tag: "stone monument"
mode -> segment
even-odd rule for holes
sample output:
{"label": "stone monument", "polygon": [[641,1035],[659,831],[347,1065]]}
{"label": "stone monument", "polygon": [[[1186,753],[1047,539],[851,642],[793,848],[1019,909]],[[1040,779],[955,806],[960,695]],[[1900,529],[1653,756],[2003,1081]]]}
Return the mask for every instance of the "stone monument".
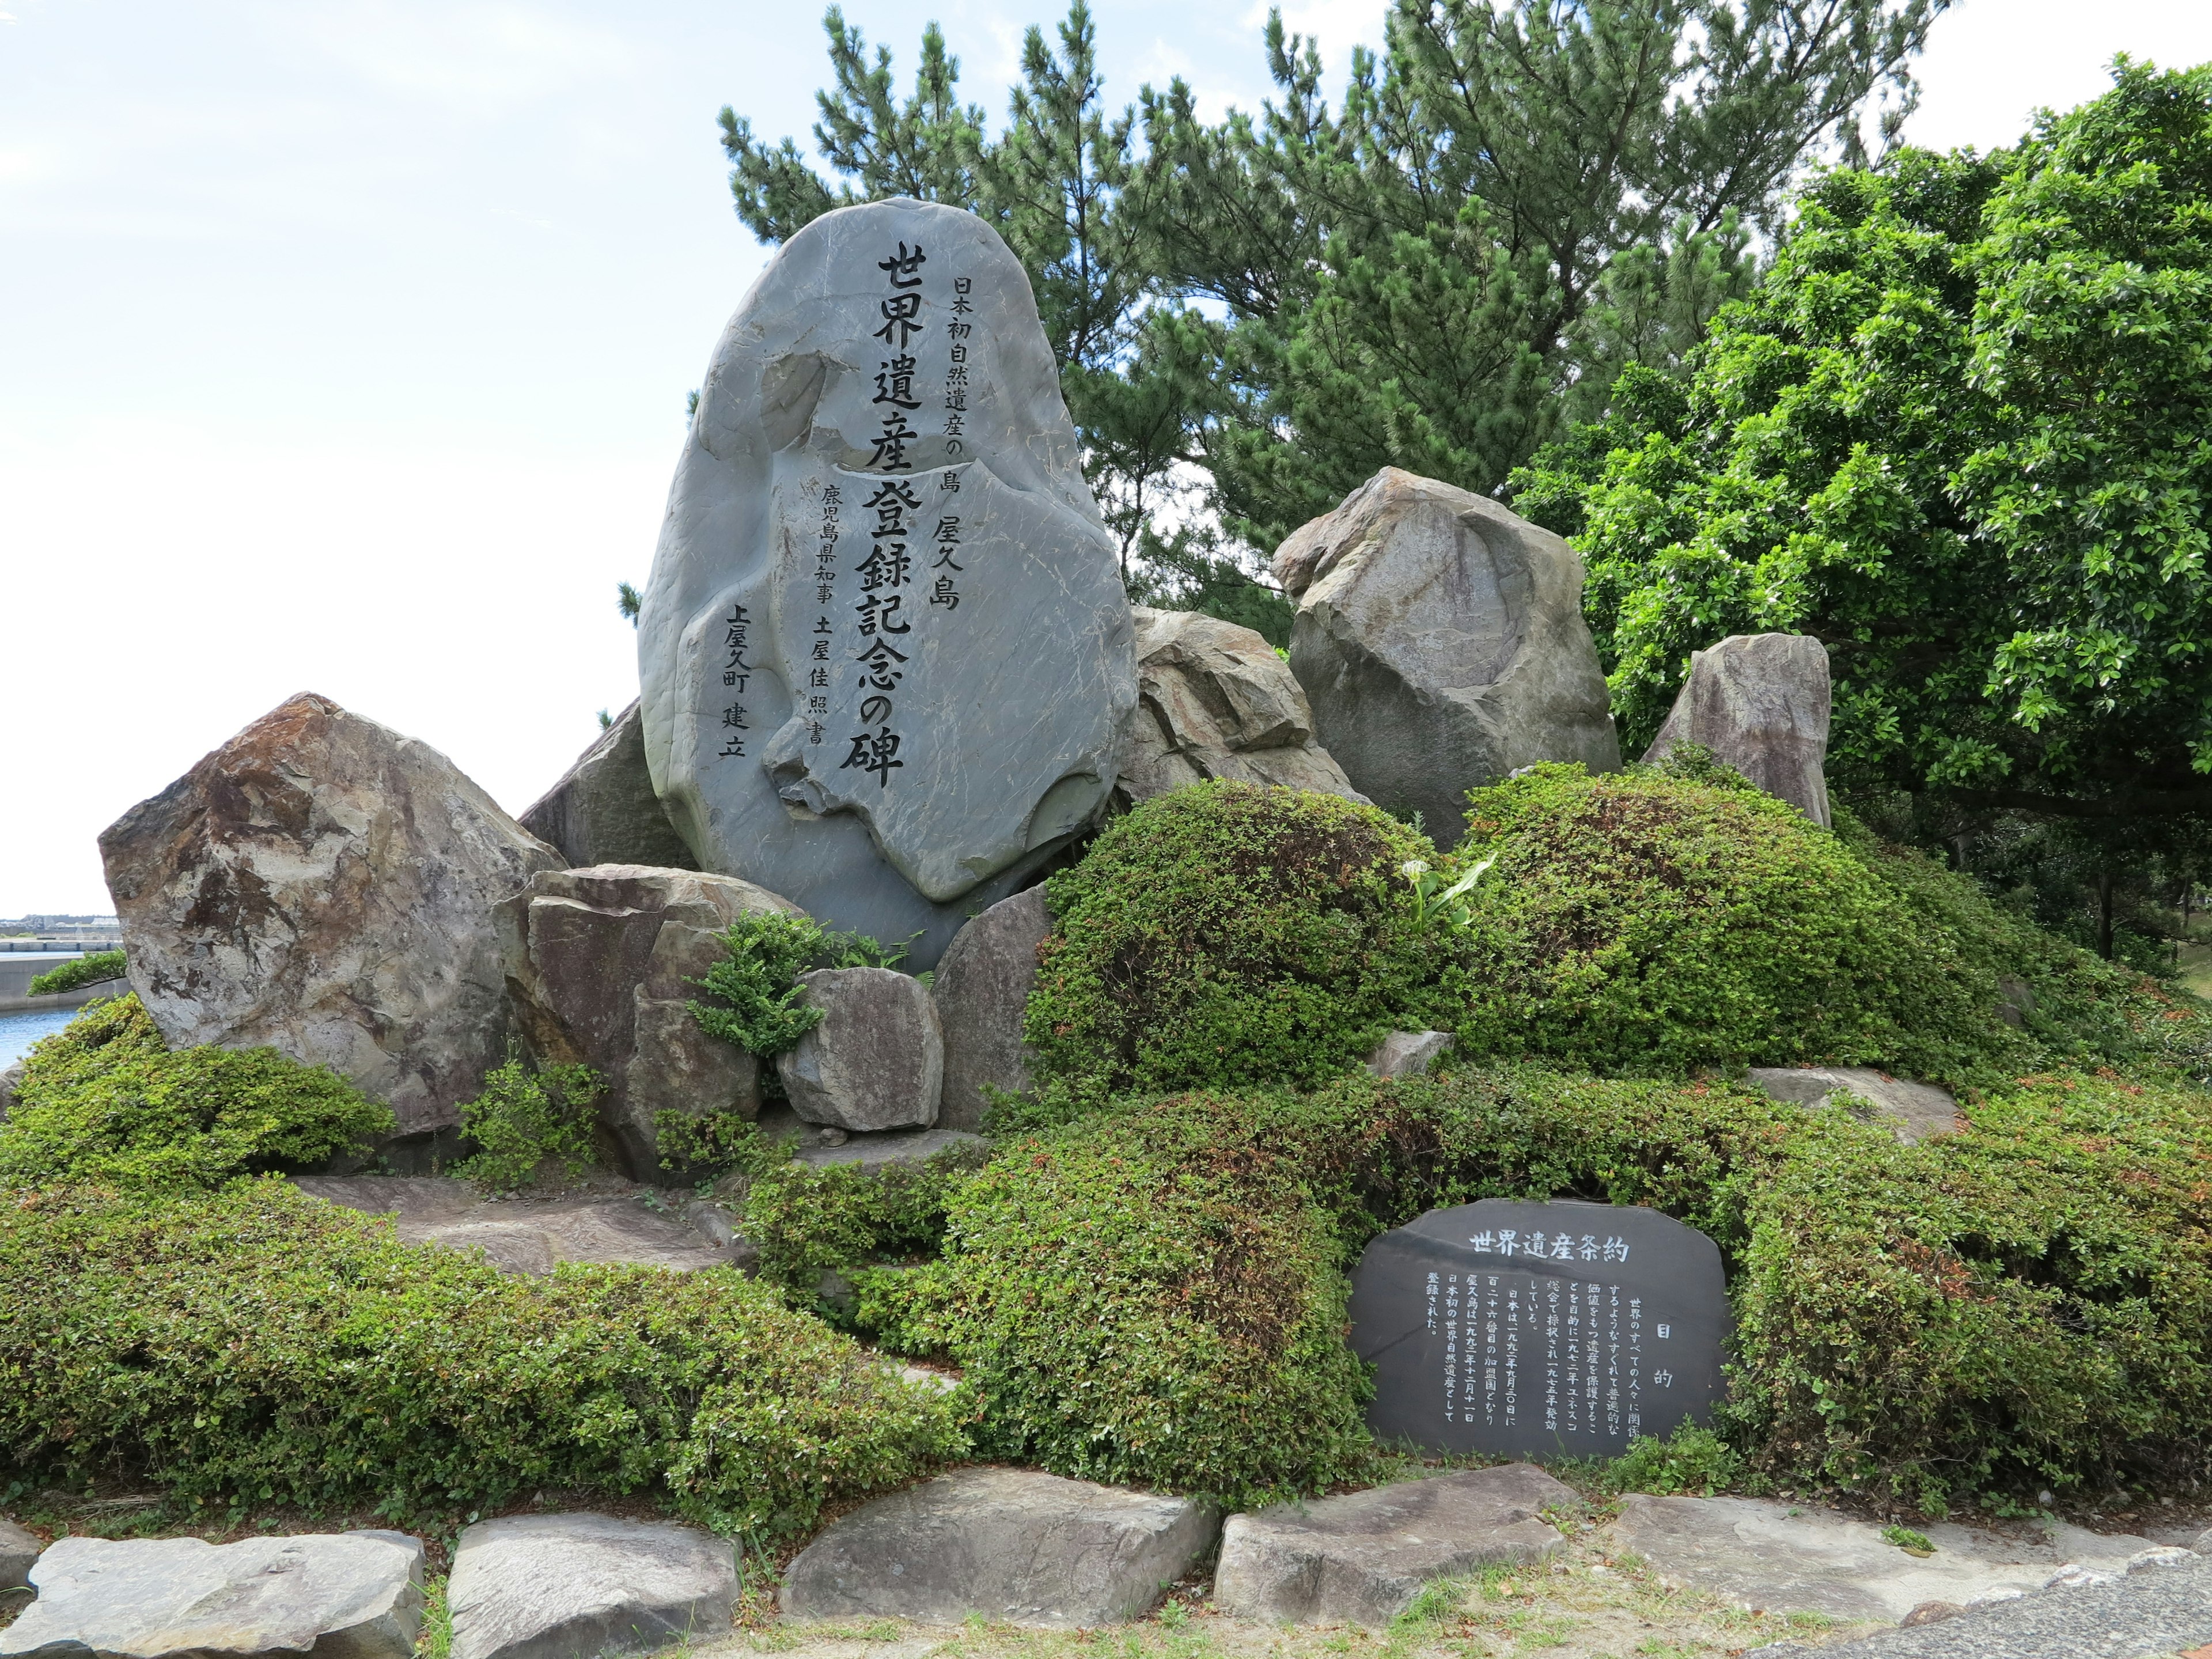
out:
{"label": "stone monument", "polygon": [[1640,1433],[1665,1438],[1686,1419],[1704,1424],[1723,1394],[1722,1350],[1730,1323],[1719,1250],[1707,1236],[1650,1208],[1559,1201],[1490,1200],[1431,1212],[1372,1241],[1355,1273],[1351,1305],[1353,1349],[1378,1370],[1369,1425],[1382,1441],[1406,1440],[1437,1451],[1526,1457],[1617,1455]]}
{"label": "stone monument", "polygon": [[717,345],[674,484],[639,624],[645,753],[653,786],[700,864],[786,896],[826,924],[896,941],[919,932],[908,963],[927,968],[967,917],[1019,889],[1106,805],[1135,697],[1132,624],[1114,547],[1080,471],[1079,452],[1024,271],[993,229],[964,210],[900,198],[833,211],[811,222],[771,259]]}

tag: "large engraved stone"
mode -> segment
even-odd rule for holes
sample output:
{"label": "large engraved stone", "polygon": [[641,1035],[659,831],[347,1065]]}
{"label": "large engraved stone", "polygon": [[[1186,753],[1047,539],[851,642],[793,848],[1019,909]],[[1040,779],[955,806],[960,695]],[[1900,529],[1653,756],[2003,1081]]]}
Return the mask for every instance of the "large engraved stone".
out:
{"label": "large engraved stone", "polygon": [[1825,759],[1831,714],[1830,665],[1825,646],[1809,635],[1769,633],[1726,637],[1711,647],[1692,653],[1691,672],[1644,760],[1656,763],[1681,743],[1700,744],[1761,789],[1796,805],[1815,823],[1829,828],[1832,819],[1825,778]]}
{"label": "large engraved stone", "polygon": [[1563,540],[1485,497],[1387,466],[1331,513],[1297,530],[1276,553],[1273,569],[1300,607],[1293,626],[1290,665],[1311,702],[1317,737],[1359,791],[1392,811],[1416,810],[1439,845],[1454,845],[1463,834],[1466,791],[1540,761],[1580,761],[1595,771],[1617,769],[1620,761],[1605,680],[1581,609],[1582,562]]}
{"label": "large engraved stone", "polygon": [[1203,780],[1222,779],[1328,793],[1364,802],[1331,755],[1314,739],[1314,718],[1306,696],[1285,660],[1254,630],[1195,612],[1133,608],[1140,704],[1122,760],[1117,799],[1127,805]]}
{"label": "large engraved stone", "polygon": [[132,986],[170,1045],[272,1046],[300,1060],[328,1066],[392,1107],[402,1134],[446,1127],[505,1054],[510,1022],[492,907],[562,861],[438,752],[312,694],[300,694],[252,724],[161,793],[133,807],[99,837],[107,881],[121,921]]}
{"label": "large engraved stone", "polygon": [[756,1117],[761,1104],[759,1061],[742,1048],[703,1030],[689,1009],[690,1000],[705,995],[694,983],[729,955],[721,933],[746,914],[798,912],[788,902],[735,878],[613,863],[538,874],[520,893],[497,906],[496,918],[511,1003],[526,1042],[538,1060],[590,1065],[608,1085],[597,1109],[626,1173],[643,1182],[665,1182],[655,1120],[665,1110],[699,1116],[726,1110]]}
{"label": "large engraved stone", "polygon": [[1381,1441],[1408,1440],[1435,1450],[1532,1458],[1620,1455],[1638,1433],[1665,1438],[1686,1419],[1705,1424],[1724,1392],[1721,1365],[1729,1316],[1719,1249],[1708,1237],[1656,1211],[1639,1206],[1488,1200],[1431,1212],[1371,1241],[1354,1273],[1350,1308],[1352,1349],[1377,1368],[1368,1423]]}
{"label": "large engraved stone", "polygon": [[719,343],[678,473],[641,618],[639,648],[647,765],[670,817],[703,865],[784,894],[827,924],[895,940],[918,933],[909,964],[929,967],[969,914],[1018,889],[1106,804],[1135,695],[1130,619],[1113,547],[1088,489],[1025,273],[993,230],[969,213],[902,198],[833,211],[811,223],[777,252]]}

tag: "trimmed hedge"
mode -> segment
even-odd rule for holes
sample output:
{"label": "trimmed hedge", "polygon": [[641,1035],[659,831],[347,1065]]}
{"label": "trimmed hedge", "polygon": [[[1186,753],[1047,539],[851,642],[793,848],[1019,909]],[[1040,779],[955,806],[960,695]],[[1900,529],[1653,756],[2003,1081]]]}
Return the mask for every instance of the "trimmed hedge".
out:
{"label": "trimmed hedge", "polygon": [[170,1053],[135,994],[92,1004],[67,1027],[31,1049],[9,1118],[0,1127],[0,1186],[90,1181],[136,1188],[210,1187],[244,1173],[305,1167],[364,1146],[394,1127],[392,1112],[329,1070],[301,1064],[270,1048],[234,1049],[203,1047]]}
{"label": "trimmed hedge", "polygon": [[28,982],[27,994],[33,996],[56,994],[124,976],[127,969],[125,951],[119,949],[88,953],[36,975]]}
{"label": "trimmed hedge", "polygon": [[1453,959],[1454,940],[1413,919],[1403,863],[1437,858],[1429,842],[1379,811],[1328,795],[1218,781],[1196,784],[1144,803],[1106,828],[1079,865],[1051,878],[1046,894],[1055,921],[1027,1014],[1026,1035],[1043,1077],[1087,1091],[1285,1083],[1310,1087],[1358,1060],[1393,1030],[1427,1021],[1440,971]]}
{"label": "trimmed hedge", "polygon": [[389,1223],[308,1199],[283,1182],[261,1179],[209,1194],[123,1195],[85,1188],[0,1195],[0,1460],[37,1478],[79,1484],[102,1474],[143,1472],[182,1498],[235,1505],[373,1506],[396,1522],[502,1505],[542,1487],[654,1496],[710,1526],[781,1538],[805,1532],[828,1501],[902,1482],[965,1449],[952,1400],[903,1383],[884,1362],[732,1271],[563,1266],[545,1279],[505,1275],[474,1255],[397,1243]]}

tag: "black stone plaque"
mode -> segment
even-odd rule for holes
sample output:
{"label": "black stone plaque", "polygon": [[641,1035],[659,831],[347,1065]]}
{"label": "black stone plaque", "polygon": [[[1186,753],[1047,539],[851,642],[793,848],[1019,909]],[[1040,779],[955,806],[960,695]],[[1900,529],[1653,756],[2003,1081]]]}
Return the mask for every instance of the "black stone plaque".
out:
{"label": "black stone plaque", "polygon": [[1368,1419],[1377,1437],[1449,1453],[1480,1452],[1525,1457],[1618,1455],[1638,1434],[1668,1437],[1686,1419],[1705,1425],[1723,1393],[1722,1347],[1731,1324],[1718,1249],[1707,1236],[1650,1208],[1570,1202],[1492,1200],[1433,1211],[1372,1241],[1355,1273],[1350,1307],[1354,1351],[1376,1366],[1376,1390]]}

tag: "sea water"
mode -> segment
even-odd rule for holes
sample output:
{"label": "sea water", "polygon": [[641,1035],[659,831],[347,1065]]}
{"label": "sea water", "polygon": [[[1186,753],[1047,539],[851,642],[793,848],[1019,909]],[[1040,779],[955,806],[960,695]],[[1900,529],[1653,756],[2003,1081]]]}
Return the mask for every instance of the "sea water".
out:
{"label": "sea water", "polygon": [[63,1029],[81,1011],[77,1009],[54,1009],[0,1013],[0,1070],[4,1070],[23,1056],[35,1042]]}

